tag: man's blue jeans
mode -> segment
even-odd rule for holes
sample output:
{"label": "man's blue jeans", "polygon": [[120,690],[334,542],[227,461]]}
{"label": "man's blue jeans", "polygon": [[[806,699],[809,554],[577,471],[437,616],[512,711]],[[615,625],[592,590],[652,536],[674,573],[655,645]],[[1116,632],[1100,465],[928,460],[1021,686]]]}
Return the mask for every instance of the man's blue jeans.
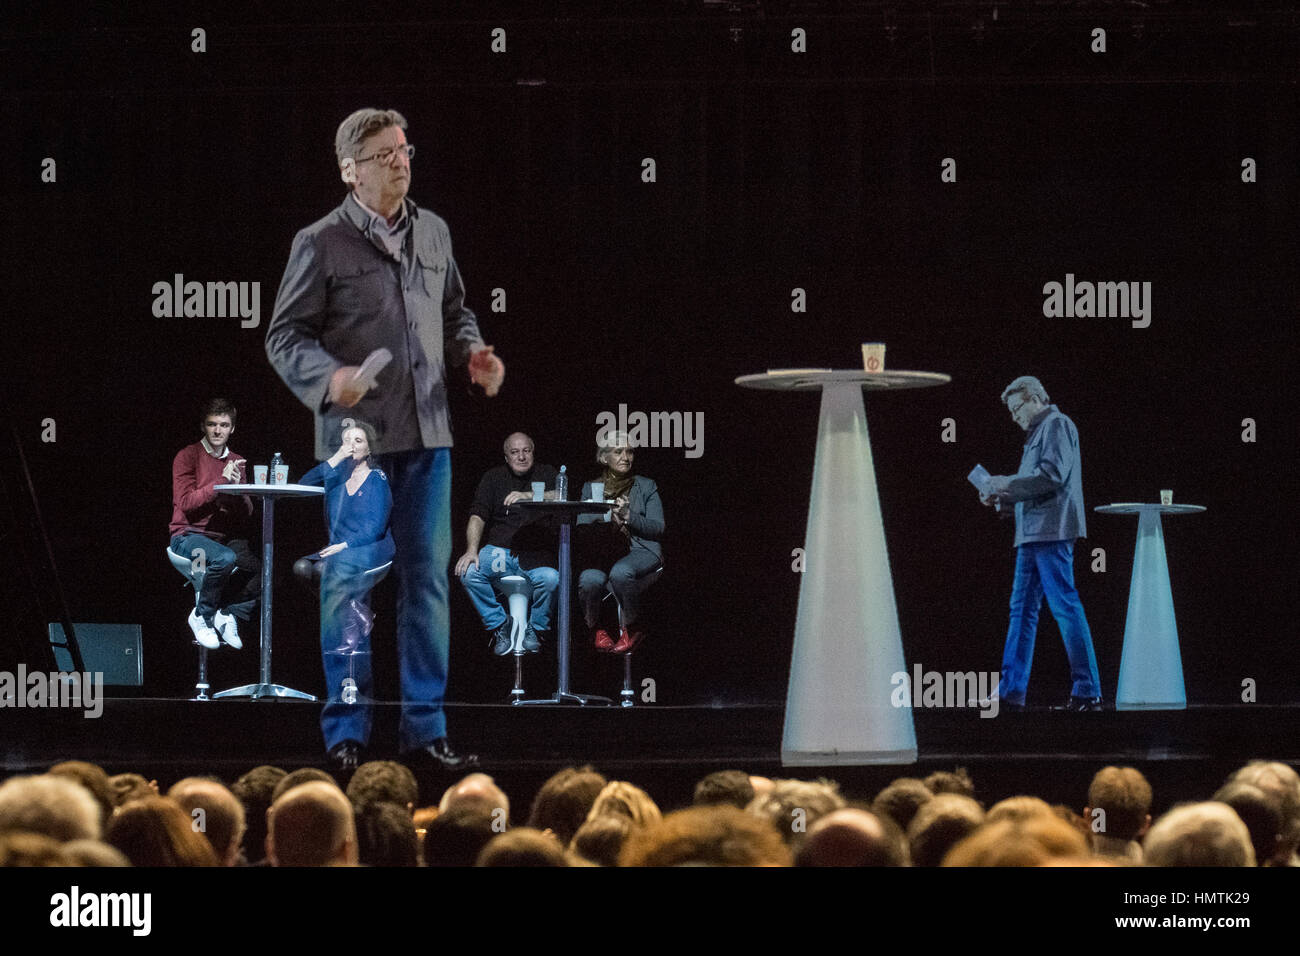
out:
{"label": "man's blue jeans", "polygon": [[261,588],[261,559],[251,551],[248,540],[236,539],[224,544],[206,536],[194,532],[179,534],[171,540],[171,552],[195,562],[198,552],[202,553],[203,578],[196,604],[197,613],[210,625],[216,612],[222,610],[243,621],[249,621],[256,606]]}
{"label": "man's blue jeans", "polygon": [[493,588],[493,583],[506,575],[524,575],[533,584],[529,622],[536,632],[550,630],[550,616],[559,579],[558,570],[548,567],[541,567],[528,570],[521,569],[517,558],[512,552],[494,545],[485,545],[479,552],[477,566],[466,571],[461,580],[485,627],[493,632],[506,621],[507,615]]}
{"label": "man's blue jeans", "polygon": [[1026,543],[1019,546],[1010,606],[1010,622],[1004,653],[998,694],[1001,700],[1015,704],[1024,704],[1032,663],[1039,612],[1044,596],[1061,632],[1070,664],[1073,696],[1091,698],[1101,697],[1099,677],[1089,626],[1074,583],[1072,560],[1074,546],[1072,541]]}
{"label": "man's blue jeans", "polygon": [[[402,700],[399,746],[403,752],[417,749],[447,735],[443,699],[447,680],[449,651],[448,570],[451,554],[450,507],[450,448],[437,448],[384,454],[376,456],[389,481],[394,500],[390,526],[396,550],[392,571],[397,584],[397,647]],[[342,678],[346,675],[348,658],[325,656],[328,702],[322,712],[322,728],[327,749],[347,739],[368,743],[371,720],[370,708],[364,703],[346,704],[341,699]],[[353,662],[359,699],[372,697],[369,655],[357,655]],[[323,612],[325,594],[322,581]]]}

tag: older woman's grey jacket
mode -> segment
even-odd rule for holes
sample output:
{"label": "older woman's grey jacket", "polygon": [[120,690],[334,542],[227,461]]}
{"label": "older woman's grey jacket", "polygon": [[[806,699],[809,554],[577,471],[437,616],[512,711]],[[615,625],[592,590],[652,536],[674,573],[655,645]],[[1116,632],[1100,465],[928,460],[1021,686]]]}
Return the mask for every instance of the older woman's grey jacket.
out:
{"label": "older woman's grey jacket", "polygon": [[[662,504],[656,483],[652,480],[640,475],[635,475],[628,495],[629,507],[630,552],[641,550],[651,553],[662,563],[663,557],[661,543],[665,527]],[[576,521],[580,524],[590,523],[601,520],[600,515],[580,515]],[[587,501],[591,496],[591,482],[586,482],[582,490],[582,498]]]}

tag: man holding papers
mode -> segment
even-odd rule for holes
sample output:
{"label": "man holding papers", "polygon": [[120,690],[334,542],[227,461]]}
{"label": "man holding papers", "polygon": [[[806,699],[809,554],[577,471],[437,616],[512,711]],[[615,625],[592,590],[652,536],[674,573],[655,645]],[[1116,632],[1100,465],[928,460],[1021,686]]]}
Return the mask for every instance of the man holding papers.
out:
{"label": "man holding papers", "polygon": [[1072,683],[1069,699],[1055,710],[1093,711],[1102,709],[1100,682],[1089,626],[1073,581],[1074,540],[1086,535],[1079,439],[1074,422],[1051,403],[1039,379],[1021,375],[1001,393],[1015,423],[1028,434],[1019,468],[1014,475],[980,475],[981,468],[972,473],[972,481],[982,485],[980,501],[989,506],[1014,503],[1017,559],[999,691],[1002,702],[1012,708],[1023,707],[1030,674],[1039,612],[1044,596],[1061,631],[1070,664]]}

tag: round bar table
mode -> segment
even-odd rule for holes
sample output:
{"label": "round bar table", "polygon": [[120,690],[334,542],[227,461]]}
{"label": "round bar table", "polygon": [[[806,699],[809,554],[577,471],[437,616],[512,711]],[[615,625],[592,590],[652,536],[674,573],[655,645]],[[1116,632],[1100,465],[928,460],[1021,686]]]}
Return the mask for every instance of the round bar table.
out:
{"label": "round bar table", "polygon": [[1139,520],[1118,684],[1115,697],[1116,709],[1186,709],[1186,699],[1178,636],[1160,515],[1194,514],[1206,511],[1204,506],[1186,504],[1118,503],[1096,507],[1094,511],[1104,514],[1139,514]]}
{"label": "round bar table", "polygon": [[221,484],[215,486],[218,493],[258,497],[262,502],[262,531],[263,547],[260,625],[260,665],[258,682],[226,690],[213,695],[214,699],[232,697],[269,698],[288,698],[316,701],[313,695],[273,683],[271,678],[272,630],[272,606],[274,510],[276,499],[281,498],[323,496],[323,487],[294,484]]}
{"label": "round bar table", "polygon": [[578,515],[608,512],[615,504],[611,501],[566,501],[546,500],[542,501],[520,500],[514,506],[552,516],[560,522],[559,545],[558,619],[556,630],[557,652],[557,689],[553,697],[533,700],[512,700],[512,704],[523,705],[561,704],[566,703],[612,705],[612,700],[603,696],[579,694],[569,691],[570,655],[571,555],[570,533]]}
{"label": "round bar table", "polygon": [[805,569],[801,578],[782,745],[782,763],[787,766],[810,766],[913,763],[918,758],[912,708],[893,706],[894,674],[907,673],[889,564],[862,389],[895,390],[936,386],[950,381],[949,375],[910,371],[797,371],[740,376],[735,381],[741,387],[790,391],[822,391],[805,549]]}

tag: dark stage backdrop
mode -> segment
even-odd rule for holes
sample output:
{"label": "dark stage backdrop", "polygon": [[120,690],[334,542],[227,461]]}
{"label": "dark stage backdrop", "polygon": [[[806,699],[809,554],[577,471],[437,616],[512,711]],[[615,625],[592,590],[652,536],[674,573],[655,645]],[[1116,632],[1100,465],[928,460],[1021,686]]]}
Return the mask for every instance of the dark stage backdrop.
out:
{"label": "dark stage backdrop", "polygon": [[[165,560],[172,455],[196,437],[199,401],[222,393],[240,408],[232,447],[255,463],[283,451],[295,478],[313,463],[311,419],[267,365],[262,342],[293,235],[343,199],[331,145],[338,121],[364,104],[401,110],[416,146],[411,197],[448,220],[472,309],[509,369],[503,394],[490,401],[452,376],[455,553],[460,554],[473,485],[515,428],[534,435],[539,459],[590,476],[597,414],[619,408],[703,415],[703,453],[643,448],[636,469],[660,483],[669,531],[666,575],[656,589],[653,633],[637,670],[655,679],[660,704],[783,699],[799,582],[791,552],[802,544],[817,422],[817,398],[740,390],[733,377],[775,366],[855,366],[861,341],[886,341],[890,367],[949,373],[947,387],[866,398],[905,653],[928,669],[997,669],[1014,558],[1011,527],[980,507],[964,476],[979,461],[996,473],[1014,471],[1022,442],[998,395],[1015,375],[1035,374],[1081,431],[1086,504],[1156,499],[1161,487],[1208,512],[1164,522],[1190,701],[1235,702],[1250,677],[1262,702],[1300,701],[1295,649],[1297,121],[1293,24],[1267,18],[1232,33],[1225,21],[1152,20],[1143,34],[1100,15],[1031,19],[1016,5],[977,42],[960,3],[895,16],[891,41],[873,3],[862,12],[710,15],[694,5],[635,5],[621,18],[591,4],[558,6],[554,17],[404,11],[386,24],[363,12],[311,14],[327,22],[260,21],[203,9],[132,20],[111,15],[6,28],[0,184],[5,200],[5,391],[32,470],[74,620],[141,623],[147,693],[185,695],[193,683],[187,594]],[[1075,563],[1108,698],[1117,678],[1137,522],[1092,514]],[[276,679],[320,693],[316,606],[286,573],[291,559],[325,543],[320,507],[295,501],[279,507]],[[152,286],[179,273],[187,280],[261,283],[258,327],[235,318],[155,318]],[[1151,282],[1150,327],[1121,318],[1045,318],[1043,285],[1078,280]],[[459,587],[453,584],[452,699],[502,702],[510,685]],[[1045,613],[1031,694],[1042,700],[1066,689],[1066,662],[1054,624]],[[393,691],[391,582],[379,588],[377,666]],[[214,685],[243,683],[257,666],[252,644],[240,655],[216,655]],[[610,692],[617,673],[580,647],[575,685]],[[9,568],[13,629],[41,613]],[[1090,52],[1095,25],[1109,27],[1107,53]],[[506,52],[492,53],[492,28],[506,30]],[[1091,549],[1105,549],[1106,571],[1091,571]],[[807,53],[791,50],[794,29],[806,30]]]}

